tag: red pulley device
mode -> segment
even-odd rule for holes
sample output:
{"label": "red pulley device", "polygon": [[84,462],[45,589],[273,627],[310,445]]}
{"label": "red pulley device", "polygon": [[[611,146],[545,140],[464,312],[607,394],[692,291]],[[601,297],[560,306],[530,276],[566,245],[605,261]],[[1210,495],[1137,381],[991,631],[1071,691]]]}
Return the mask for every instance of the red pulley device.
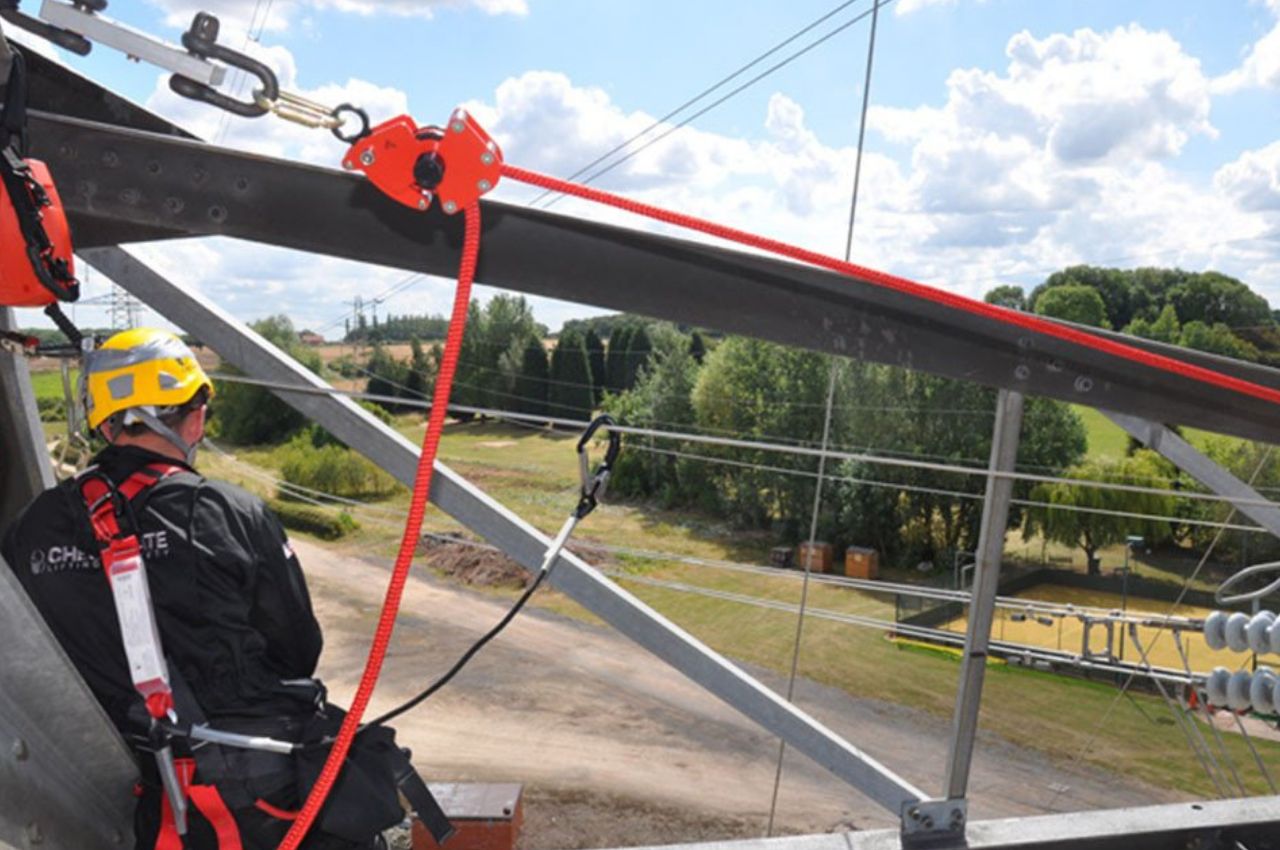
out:
{"label": "red pulley device", "polygon": [[[0,306],[17,307],[42,307],[61,301],[72,301],[78,296],[78,286],[74,277],[74,261],[69,227],[56,187],[45,164],[37,160],[16,160],[20,164],[18,180],[0,180],[0,274]],[[22,194],[17,197],[8,188],[15,183]]]}
{"label": "red pulley device", "polygon": [[451,215],[464,210],[496,185],[502,173],[502,155],[498,146],[481,126],[464,109],[456,109],[445,127],[420,127],[407,115],[388,120],[356,140],[342,160],[345,168],[364,172],[370,181],[398,203],[426,212],[434,198],[439,198],[442,210]]}

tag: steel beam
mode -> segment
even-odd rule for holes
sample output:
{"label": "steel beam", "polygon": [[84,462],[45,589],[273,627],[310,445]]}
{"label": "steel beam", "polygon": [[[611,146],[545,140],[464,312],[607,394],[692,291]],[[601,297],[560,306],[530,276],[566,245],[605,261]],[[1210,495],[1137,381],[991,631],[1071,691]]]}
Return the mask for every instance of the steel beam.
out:
{"label": "steel beam", "polygon": [[[986,384],[1257,439],[1280,440],[1280,423],[1274,404],[1101,353],[1088,346],[1023,329],[832,272],[741,251],[495,202],[483,203],[483,237],[477,281],[493,286],[637,313]],[[32,114],[32,149],[47,161],[61,188],[79,246],[189,235],[222,235],[449,277],[456,273],[463,223],[436,210],[423,214],[394,203],[359,175],[215,148],[199,142],[45,114]],[[1280,371],[1126,337],[1129,344],[1279,388]]]}
{"label": "steel beam", "polygon": [[[1280,830],[1280,797],[1266,797],[1083,812],[972,822],[963,842],[930,845],[937,850],[1125,850],[1210,850],[1214,848],[1250,848],[1254,850],[1274,850]],[[809,835],[637,848],[631,850],[901,850],[905,846],[896,830],[870,831]]]}
{"label": "steel beam", "polygon": [[977,728],[992,625],[1013,483],[1013,479],[994,473],[1014,471],[1023,416],[1024,400],[1022,394],[1001,390],[998,398],[974,582],[968,613],[968,622],[946,771],[945,797],[950,800],[962,800],[966,795]]}
{"label": "steel beam", "polygon": [[1214,492],[1224,497],[1240,511],[1276,536],[1280,538],[1280,507],[1270,504],[1266,497],[1196,449],[1175,432],[1161,424],[1130,415],[1101,410],[1101,413],[1145,446],[1155,451]]}
{"label": "steel beam", "polygon": [[[556,587],[664,661],[879,804],[896,813],[904,803],[920,799],[921,791],[810,717],[570,553],[562,553],[550,578]],[[312,388],[327,386],[322,380],[202,297],[169,282],[122,248],[97,248],[80,251],[81,257],[176,325],[194,331],[222,357],[254,378]],[[430,495],[436,505],[495,545],[530,571],[537,571],[551,540],[438,461]],[[342,395],[281,394],[282,398],[406,485],[412,484],[420,451],[402,436]]]}

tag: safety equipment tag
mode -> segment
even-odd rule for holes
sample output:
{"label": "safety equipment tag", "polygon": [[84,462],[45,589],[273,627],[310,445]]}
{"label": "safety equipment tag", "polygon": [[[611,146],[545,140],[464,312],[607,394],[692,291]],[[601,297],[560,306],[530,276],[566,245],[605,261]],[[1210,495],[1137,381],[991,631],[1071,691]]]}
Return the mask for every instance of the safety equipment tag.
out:
{"label": "safety equipment tag", "polygon": [[160,646],[160,640],[151,599],[145,563],[135,535],[114,540],[103,553],[105,570],[109,579],[132,681],[136,689],[145,699],[149,713],[154,717],[162,717],[173,707],[167,667]]}

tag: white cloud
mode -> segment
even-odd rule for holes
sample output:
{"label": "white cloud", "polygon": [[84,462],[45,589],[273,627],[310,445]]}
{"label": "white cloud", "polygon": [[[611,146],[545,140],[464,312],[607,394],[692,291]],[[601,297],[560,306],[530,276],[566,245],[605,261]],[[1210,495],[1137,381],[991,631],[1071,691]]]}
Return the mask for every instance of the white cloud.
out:
{"label": "white cloud", "polygon": [[1213,81],[1213,93],[1229,94],[1247,88],[1260,87],[1280,89],[1280,0],[1265,0],[1264,4],[1268,7],[1277,19],[1275,25],[1250,48],[1239,67]]}
{"label": "white cloud", "polygon": [[945,5],[954,5],[958,0],[898,0],[894,8],[895,14],[899,16],[907,15],[927,7]]}
{"label": "white cloud", "polygon": [[1238,159],[1221,167],[1214,176],[1214,182],[1218,189],[1236,201],[1242,209],[1252,211],[1268,211],[1280,213],[1280,140],[1258,150],[1244,152]]}
{"label": "white cloud", "polygon": [[1208,83],[1196,61],[1170,36],[1129,25],[1104,34],[1085,30],[1038,39],[1024,31],[1012,37],[1005,49],[1010,61],[1004,73],[972,69],[956,69],[947,80],[948,101],[942,108],[870,108],[870,126],[892,142],[912,144],[910,189],[914,208],[932,215],[934,245],[1002,246],[1030,242],[1067,210],[1138,179],[1147,163],[1176,157],[1192,134],[1216,135],[1209,119]]}

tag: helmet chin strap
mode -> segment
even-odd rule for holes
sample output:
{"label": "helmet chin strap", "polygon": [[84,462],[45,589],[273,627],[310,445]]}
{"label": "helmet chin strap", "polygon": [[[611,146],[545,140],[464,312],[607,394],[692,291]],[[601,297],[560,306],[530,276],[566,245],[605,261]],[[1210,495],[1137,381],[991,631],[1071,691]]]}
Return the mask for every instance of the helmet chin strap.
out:
{"label": "helmet chin strap", "polygon": [[122,427],[139,422],[145,425],[151,430],[168,441],[180,451],[187,465],[193,465],[198,447],[188,443],[157,416],[143,407],[135,407],[125,411],[121,421]]}

